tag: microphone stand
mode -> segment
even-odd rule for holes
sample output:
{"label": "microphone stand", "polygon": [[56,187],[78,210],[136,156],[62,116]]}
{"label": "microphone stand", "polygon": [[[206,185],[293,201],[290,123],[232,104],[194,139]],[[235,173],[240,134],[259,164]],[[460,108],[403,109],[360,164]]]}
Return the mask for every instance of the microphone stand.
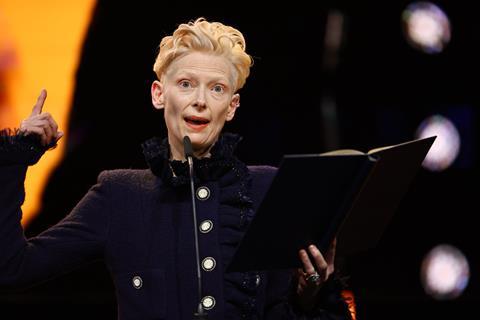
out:
{"label": "microphone stand", "polygon": [[198,303],[197,312],[194,313],[194,319],[202,320],[206,320],[208,318],[206,313],[201,302],[202,294],[202,282],[200,266],[199,246],[198,241],[197,221],[196,206],[194,186],[193,169],[193,149],[189,137],[185,136],[183,140],[185,156],[188,162],[189,168],[190,183],[193,218],[194,230],[195,249],[196,255],[197,278],[198,284]]}

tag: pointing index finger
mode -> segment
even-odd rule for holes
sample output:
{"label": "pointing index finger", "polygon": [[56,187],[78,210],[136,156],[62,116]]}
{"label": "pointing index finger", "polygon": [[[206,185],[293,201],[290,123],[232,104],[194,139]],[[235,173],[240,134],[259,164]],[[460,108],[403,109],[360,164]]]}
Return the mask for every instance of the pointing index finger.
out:
{"label": "pointing index finger", "polygon": [[42,89],[32,110],[32,115],[37,115],[41,114],[43,106],[47,96],[47,91],[44,89]]}

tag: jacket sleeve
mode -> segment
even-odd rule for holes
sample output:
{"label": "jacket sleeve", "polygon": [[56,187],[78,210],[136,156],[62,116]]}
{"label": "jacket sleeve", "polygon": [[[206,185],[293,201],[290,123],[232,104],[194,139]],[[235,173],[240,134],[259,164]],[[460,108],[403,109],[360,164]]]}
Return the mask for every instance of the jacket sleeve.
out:
{"label": "jacket sleeve", "polygon": [[42,282],[60,274],[65,273],[83,264],[102,257],[105,245],[108,229],[109,203],[108,173],[102,173],[99,177],[98,183],[90,189],[69,215],[56,225],[48,229],[36,237],[26,239],[20,222],[22,216],[21,207],[24,200],[24,180],[28,165],[34,164],[40,158],[44,151],[36,142],[14,136],[7,136],[4,131],[0,138],[0,184],[1,188],[0,199],[0,291],[20,289]]}
{"label": "jacket sleeve", "polygon": [[286,271],[279,270],[268,272],[266,295],[266,302],[265,319],[270,320],[276,319],[321,320],[350,320],[351,316],[347,305],[341,296],[341,291],[342,285],[336,276],[332,276],[324,285],[317,296],[317,302],[315,308],[308,312],[304,312],[296,303],[296,281],[293,281],[293,274],[291,270]]}

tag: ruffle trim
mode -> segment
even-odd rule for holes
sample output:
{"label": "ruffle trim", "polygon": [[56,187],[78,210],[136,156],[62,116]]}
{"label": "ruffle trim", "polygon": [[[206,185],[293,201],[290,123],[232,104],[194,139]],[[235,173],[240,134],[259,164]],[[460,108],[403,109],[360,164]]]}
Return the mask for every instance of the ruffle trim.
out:
{"label": "ruffle trim", "polygon": [[[234,166],[225,174],[219,179],[220,199],[219,214],[220,230],[220,246],[222,254],[223,268],[226,269],[233,256],[234,253],[254,215],[253,202],[249,193],[251,182],[251,176],[246,166],[241,162],[237,160]],[[255,314],[260,314],[256,298],[261,279],[259,272],[231,272],[224,274],[225,297],[226,305],[226,314],[241,314],[242,319],[253,319]]]}
{"label": "ruffle trim", "polygon": [[25,135],[24,132],[18,129],[13,129],[8,128],[0,130],[0,164],[5,165],[12,165],[16,164],[31,165],[35,164],[47,150],[55,148],[58,145],[55,143],[48,146],[42,146],[39,137],[33,134],[29,135]]}
{"label": "ruffle trim", "polygon": [[[146,160],[152,172],[156,175],[161,178],[163,182],[175,186],[185,185],[189,183],[189,172],[188,163],[177,160],[170,160],[170,149],[167,138],[162,139],[157,137],[154,137],[142,143],[143,152]],[[229,133],[225,133],[220,136],[218,140],[211,149],[211,157],[199,159],[195,158],[193,160],[195,177],[194,178],[195,182],[217,180],[236,165],[239,161],[233,154],[236,147],[241,140],[239,135]]]}

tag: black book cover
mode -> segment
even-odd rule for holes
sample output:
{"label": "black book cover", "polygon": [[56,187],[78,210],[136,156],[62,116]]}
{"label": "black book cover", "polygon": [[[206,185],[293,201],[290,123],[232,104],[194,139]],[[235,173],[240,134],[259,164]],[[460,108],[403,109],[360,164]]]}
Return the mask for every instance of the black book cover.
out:
{"label": "black book cover", "polygon": [[420,166],[435,138],[431,137],[371,150],[368,154],[353,150],[339,150],[323,154],[295,155],[285,155],[268,191],[259,207],[232,260],[226,271],[238,271],[280,269],[301,267],[298,250],[314,243],[323,253],[337,234],[337,254],[349,254],[369,249],[375,246]]}

